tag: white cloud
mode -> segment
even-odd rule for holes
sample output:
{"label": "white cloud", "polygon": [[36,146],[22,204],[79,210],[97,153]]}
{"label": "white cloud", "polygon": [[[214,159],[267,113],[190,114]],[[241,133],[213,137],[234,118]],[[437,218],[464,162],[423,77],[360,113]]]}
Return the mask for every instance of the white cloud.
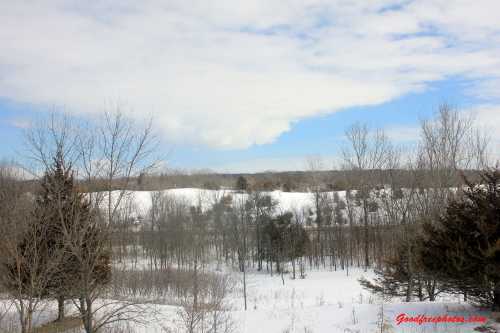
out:
{"label": "white cloud", "polygon": [[472,114],[480,130],[486,134],[490,140],[490,153],[493,164],[500,163],[500,105],[481,105],[466,111]]}
{"label": "white cloud", "polygon": [[[271,171],[277,172],[286,171],[301,171],[310,170],[308,163],[308,159],[312,156],[304,155],[302,156],[274,157],[253,158],[231,163],[215,165],[210,168],[213,170],[222,173],[251,173]],[[320,170],[325,170],[334,168],[339,166],[340,162],[338,156],[320,156],[321,164]]]}
{"label": "white cloud", "polygon": [[420,127],[417,125],[413,126],[405,126],[391,127],[385,130],[385,133],[390,140],[394,142],[401,143],[409,143],[413,142],[413,143],[417,142],[420,138]]}
{"label": "white cloud", "polygon": [[20,118],[15,118],[8,120],[8,123],[13,126],[20,129],[27,129],[31,127],[32,123],[28,119]]}
{"label": "white cloud", "polygon": [[500,105],[480,105],[467,110],[473,117],[476,122],[480,128],[484,130],[484,132],[489,134],[492,138],[492,139],[500,141]]}
{"label": "white cloud", "polygon": [[[107,100],[120,100],[129,107],[131,115],[139,118],[151,114],[167,139],[178,142],[202,143],[215,147],[241,148],[271,142],[300,119],[353,106],[371,105],[388,101],[405,93],[424,89],[429,82],[455,75],[477,80],[487,78],[494,82],[500,79],[500,22],[497,17],[500,5],[497,1],[456,2],[444,1],[360,1],[353,3],[318,0],[273,1],[267,0],[237,2],[228,0],[206,1],[187,0],[157,1],[94,1],[49,0],[34,2],[0,2],[0,96],[18,101],[44,105],[60,105],[79,113],[97,113]],[[491,96],[492,86],[477,84],[475,93]]]}
{"label": "white cloud", "polygon": [[500,105],[481,105],[467,111],[473,115],[480,129],[485,132],[490,139],[490,153],[492,160],[493,164],[500,163]]}

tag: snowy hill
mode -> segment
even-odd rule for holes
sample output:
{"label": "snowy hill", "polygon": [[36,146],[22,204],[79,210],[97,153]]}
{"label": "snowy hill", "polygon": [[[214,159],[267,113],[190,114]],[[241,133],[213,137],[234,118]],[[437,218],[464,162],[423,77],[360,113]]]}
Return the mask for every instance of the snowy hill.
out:
{"label": "snowy hill", "polygon": [[[162,194],[184,202],[187,204],[196,206],[201,205],[202,209],[207,209],[223,197],[231,195],[233,203],[241,202],[247,198],[248,194],[233,190],[210,190],[194,188],[179,188],[160,191]],[[277,190],[269,192],[261,192],[262,195],[268,195],[277,202],[277,211],[280,212],[290,211],[299,213],[313,207],[313,194],[306,192],[285,192]],[[120,205],[124,206],[130,204],[135,212],[142,216],[146,216],[152,204],[152,195],[159,192],[149,191],[127,191]],[[121,191],[112,191],[112,197],[115,201],[119,196]],[[345,198],[345,191],[337,192],[340,198]],[[326,192],[331,196],[335,192]],[[108,200],[105,198],[104,203]]]}

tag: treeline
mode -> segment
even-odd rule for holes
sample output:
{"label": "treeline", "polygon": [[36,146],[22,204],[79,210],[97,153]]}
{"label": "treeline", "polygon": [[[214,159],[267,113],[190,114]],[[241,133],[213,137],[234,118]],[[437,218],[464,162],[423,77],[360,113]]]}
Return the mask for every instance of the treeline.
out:
{"label": "treeline", "polygon": [[[360,170],[325,170],[295,171],[246,173],[242,174],[238,173],[230,174],[219,173],[208,170],[188,171],[172,169],[160,172],[152,172],[142,174],[129,180],[116,179],[113,184],[115,190],[126,189],[140,191],[155,191],[178,188],[197,188],[211,190],[231,189],[236,190],[241,188],[238,184],[240,179],[246,179],[246,190],[257,191],[269,191],[280,190],[286,192],[309,192],[319,181],[322,191],[343,191],[349,189],[349,184],[346,179],[361,178],[366,171]],[[405,169],[398,170],[378,170],[379,178],[387,178],[389,173],[398,173],[398,182],[408,187],[412,184],[413,173]],[[462,175],[466,175],[468,178],[477,180],[477,170],[462,169],[464,170],[455,170],[454,181],[454,186],[463,185]],[[105,181],[95,181],[90,184],[79,182],[85,191],[101,191],[107,189]]]}

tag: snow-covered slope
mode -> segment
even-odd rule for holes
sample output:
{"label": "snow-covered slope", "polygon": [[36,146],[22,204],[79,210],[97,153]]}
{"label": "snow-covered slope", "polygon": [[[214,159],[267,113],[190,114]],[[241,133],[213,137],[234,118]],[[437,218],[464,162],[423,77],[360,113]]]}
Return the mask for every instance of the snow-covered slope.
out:
{"label": "snow-covered slope", "polygon": [[[232,190],[209,190],[194,188],[179,188],[160,191],[163,194],[183,201],[190,205],[201,205],[202,209],[207,209],[218,200],[224,196],[231,195],[234,204],[247,198],[248,194]],[[305,192],[285,192],[277,190],[269,192],[262,192],[262,195],[270,195],[278,204],[277,209],[279,212],[290,211],[299,212],[312,206],[313,202],[313,194]],[[122,202],[122,206],[126,203],[131,203],[134,210],[139,214],[145,216],[151,207],[152,201],[152,195],[158,192],[146,191],[127,191]],[[117,191],[112,191],[112,197],[115,201],[118,196],[123,192]],[[340,198],[345,198],[345,191],[338,192]],[[333,195],[333,192],[329,192],[329,195]]]}

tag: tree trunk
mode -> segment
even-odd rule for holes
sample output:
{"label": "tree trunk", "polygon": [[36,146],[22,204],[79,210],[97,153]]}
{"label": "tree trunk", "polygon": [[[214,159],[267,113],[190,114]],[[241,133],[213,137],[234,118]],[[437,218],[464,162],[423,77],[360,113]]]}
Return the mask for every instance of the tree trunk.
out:
{"label": "tree trunk", "polygon": [[247,308],[247,292],[246,277],[246,273],[245,264],[243,267],[243,287],[244,305],[244,309],[246,312]]}
{"label": "tree trunk", "polygon": [[32,316],[33,318],[32,310],[28,310],[27,324],[26,327],[27,332],[31,333],[32,331],[33,325]]}
{"label": "tree trunk", "polygon": [[368,218],[368,211],[367,202],[365,199],[363,202],[364,223],[364,243],[365,241],[364,248],[364,262],[365,260],[364,267],[364,268],[365,273],[370,265],[369,254],[369,239]]}
{"label": "tree trunk", "polygon": [[410,277],[408,280],[408,282],[406,292],[405,302],[411,302],[412,298],[413,290],[413,279]]}
{"label": "tree trunk", "polygon": [[18,312],[20,320],[21,326],[21,331],[22,333],[26,333],[27,331],[26,323],[27,321],[25,317],[25,309],[23,301],[22,302],[22,298],[19,303],[19,308]]}
{"label": "tree trunk", "polygon": [[86,333],[93,333],[93,329],[92,316],[93,318],[92,309],[92,304],[91,300],[87,298],[86,301],[86,306],[85,310],[84,325]]}
{"label": "tree trunk", "polygon": [[57,321],[61,321],[64,319],[65,315],[65,300],[63,296],[59,295],[57,298],[58,306],[58,314]]}
{"label": "tree trunk", "polygon": [[281,272],[281,277],[283,285],[285,285],[284,276],[284,262],[281,262],[281,269],[280,274]]}
{"label": "tree trunk", "polygon": [[500,312],[500,282],[497,282],[495,285],[493,293],[493,306],[492,310],[496,312]]}
{"label": "tree trunk", "polygon": [[436,282],[437,281],[433,280],[428,283],[429,284],[428,293],[429,297],[429,301],[434,302],[436,297]]}

